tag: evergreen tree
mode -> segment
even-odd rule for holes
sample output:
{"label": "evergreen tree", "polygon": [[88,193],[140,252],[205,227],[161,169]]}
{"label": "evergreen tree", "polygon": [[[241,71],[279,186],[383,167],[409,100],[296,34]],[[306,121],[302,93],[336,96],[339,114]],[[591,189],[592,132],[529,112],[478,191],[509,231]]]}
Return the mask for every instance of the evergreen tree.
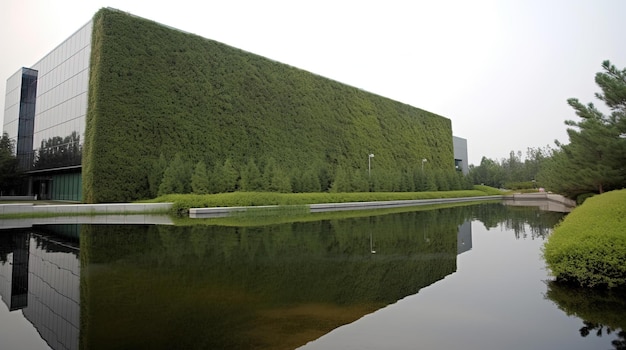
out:
{"label": "evergreen tree", "polygon": [[557,143],[560,149],[555,151],[540,175],[541,181],[545,183],[550,189],[571,197],[590,192],[601,193],[605,191],[624,187],[626,183],[626,120],[626,69],[620,71],[608,61],[602,63],[604,71],[596,74],[596,82],[600,87],[603,93],[597,93],[596,97],[605,102],[611,111],[611,115],[605,115],[591,103],[584,105],[574,98],[568,100],[568,104],[574,109],[576,114],[582,120],[565,122],[569,127],[567,131],[570,143],[565,145]]}
{"label": "evergreen tree", "polygon": [[290,178],[287,174],[273,158],[269,158],[265,166],[263,175],[265,188],[271,192],[277,192],[288,193],[292,191],[292,187]]}
{"label": "evergreen tree", "polygon": [[470,168],[470,175],[472,179],[475,184],[481,184],[490,186],[498,188],[503,186],[505,179],[505,173],[504,168],[495,161],[485,157],[482,157],[481,162],[479,166],[474,166]]}
{"label": "evergreen tree", "polygon": [[435,178],[436,186],[438,191],[446,191],[450,190],[449,178],[448,177],[445,171],[441,170],[432,170],[435,174]]}
{"label": "evergreen tree", "polygon": [[423,186],[422,184],[423,191],[437,191],[437,184],[435,179],[435,175],[432,170],[429,169],[424,171],[423,180]]}
{"label": "evergreen tree", "polygon": [[159,194],[159,187],[162,182],[164,172],[167,167],[167,161],[164,155],[161,152],[159,159],[155,162],[153,164],[151,172],[148,175],[148,180],[149,190],[152,197],[157,197]]}
{"label": "evergreen tree", "polygon": [[350,192],[351,189],[350,184],[350,174],[348,170],[345,166],[339,165],[336,170],[334,180],[330,189],[330,192],[337,193],[346,192]]}
{"label": "evergreen tree", "polygon": [[264,191],[266,188],[263,177],[256,163],[252,158],[247,163],[245,168],[241,175],[241,190],[246,191]]}
{"label": "evergreen tree", "polygon": [[174,193],[189,193],[191,188],[190,183],[191,173],[190,168],[182,158],[180,154],[177,154],[174,159],[165,170],[162,181],[159,187],[159,196]]}
{"label": "evergreen tree", "polygon": [[318,163],[317,167],[318,171],[318,177],[320,184],[322,193],[323,192],[331,191],[330,190],[331,186],[333,182],[332,172],[327,164],[322,164]]}
{"label": "evergreen tree", "polygon": [[208,183],[208,187],[209,193],[219,193],[226,192],[224,180],[223,175],[223,165],[217,162],[211,170],[207,170],[207,176],[209,180]]}
{"label": "evergreen tree", "polygon": [[303,175],[301,180],[302,186],[302,192],[321,192],[321,186],[319,178],[315,170],[313,169],[308,169]]}
{"label": "evergreen tree", "polygon": [[361,169],[352,169],[352,171],[349,171],[349,179],[350,187],[349,192],[369,192],[369,185],[368,176],[367,172]]}
{"label": "evergreen tree", "polygon": [[239,173],[235,167],[231,159],[227,158],[224,162],[221,170],[222,170],[221,174],[222,178],[221,183],[223,184],[221,192],[231,192],[235,191],[238,187],[239,177]]}
{"label": "evergreen tree", "polygon": [[203,161],[199,161],[196,165],[193,173],[191,178],[191,182],[192,192],[196,194],[205,194],[209,193],[209,181],[206,166]]}

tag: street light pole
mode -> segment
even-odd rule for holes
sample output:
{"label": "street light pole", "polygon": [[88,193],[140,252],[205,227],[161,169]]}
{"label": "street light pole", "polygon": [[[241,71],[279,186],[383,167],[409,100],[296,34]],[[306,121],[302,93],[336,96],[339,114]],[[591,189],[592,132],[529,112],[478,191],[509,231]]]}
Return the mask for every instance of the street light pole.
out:
{"label": "street light pole", "polygon": [[371,158],[375,157],[374,156],[374,154],[369,154],[368,157],[368,176],[371,176]]}
{"label": "street light pole", "polygon": [[424,163],[427,162],[427,159],[423,158],[422,161],[421,166],[422,164],[422,173],[424,169]]}

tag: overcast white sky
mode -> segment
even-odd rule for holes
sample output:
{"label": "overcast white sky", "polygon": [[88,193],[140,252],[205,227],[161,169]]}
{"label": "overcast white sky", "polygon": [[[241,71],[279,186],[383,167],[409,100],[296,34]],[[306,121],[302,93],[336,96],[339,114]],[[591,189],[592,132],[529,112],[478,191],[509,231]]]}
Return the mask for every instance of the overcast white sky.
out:
{"label": "overcast white sky", "polygon": [[620,69],[626,68],[626,19],[626,0],[533,0],[367,1],[319,0],[315,1],[275,0],[164,1],[116,0],[1,0],[0,8],[0,111],[4,111],[5,80],[21,67],[32,65],[91,19],[94,13],[102,7],[112,7],[288,64],[452,119],[453,134],[468,139],[469,162],[478,165],[483,155],[494,160],[508,157],[509,152],[552,145],[555,139],[567,142],[565,120],[577,118],[565,99],[576,96],[584,103],[592,102],[601,104],[593,95],[599,90],[593,80],[603,60],[608,59]]}

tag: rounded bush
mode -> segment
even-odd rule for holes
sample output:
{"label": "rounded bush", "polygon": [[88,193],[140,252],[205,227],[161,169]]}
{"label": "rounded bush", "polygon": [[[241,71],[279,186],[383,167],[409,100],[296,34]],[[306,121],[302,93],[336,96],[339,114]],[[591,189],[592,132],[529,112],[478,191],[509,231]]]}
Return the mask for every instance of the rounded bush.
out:
{"label": "rounded bush", "polygon": [[552,274],[559,281],[575,284],[586,287],[598,287],[613,288],[626,286],[626,190],[618,190],[609,192],[589,198],[580,206],[576,208],[556,227],[544,246],[543,255]]}

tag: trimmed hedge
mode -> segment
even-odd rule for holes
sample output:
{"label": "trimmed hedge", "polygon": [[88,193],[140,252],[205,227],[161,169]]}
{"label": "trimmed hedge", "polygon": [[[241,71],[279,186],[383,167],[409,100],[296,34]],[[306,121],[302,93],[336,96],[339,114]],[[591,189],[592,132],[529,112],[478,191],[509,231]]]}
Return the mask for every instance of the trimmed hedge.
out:
{"label": "trimmed hedge", "polygon": [[605,287],[610,288],[626,286],[626,190],[609,192],[589,198],[580,206],[575,209],[556,227],[543,248],[543,254],[549,269],[557,280],[586,287]]}
{"label": "trimmed hedge", "polygon": [[[328,174],[328,179],[321,180],[322,190],[327,190],[339,168],[358,170],[362,177],[368,174],[368,154],[373,153],[371,177],[383,180],[409,178],[421,165],[421,160],[427,157],[426,170],[432,173],[453,171],[453,151],[451,122],[447,118],[210,40],[112,9],[102,9],[94,16],[93,24],[88,106],[83,161],[83,191],[85,203],[122,202],[154,197],[155,178],[163,172],[161,156],[169,162],[178,157],[191,167],[203,161],[209,171],[229,161],[240,174],[252,159],[260,168],[275,160],[281,171],[294,177],[301,177],[308,172]],[[402,188],[383,184],[379,188]]]}
{"label": "trimmed hedge", "polygon": [[447,198],[474,197],[490,195],[480,190],[465,190],[461,191],[415,192],[388,193],[384,192],[342,193],[291,193],[259,192],[238,192],[202,195],[190,194],[172,194],[161,196],[148,202],[173,203],[172,210],[176,213],[185,213],[191,208],[223,207],[276,205],[281,206],[306,205],[310,204],[327,203],[363,202],[376,201],[409,200]]}

